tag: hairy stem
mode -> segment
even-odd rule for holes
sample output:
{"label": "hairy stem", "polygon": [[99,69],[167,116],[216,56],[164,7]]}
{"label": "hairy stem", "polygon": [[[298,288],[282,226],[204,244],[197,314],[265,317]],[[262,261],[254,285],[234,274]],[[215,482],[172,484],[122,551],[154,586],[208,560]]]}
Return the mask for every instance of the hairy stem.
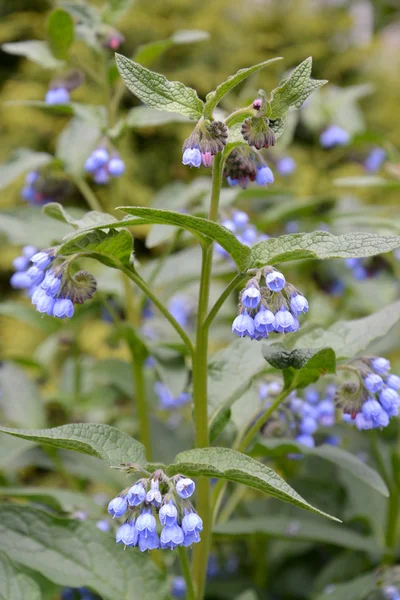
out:
{"label": "hairy stem", "polygon": [[80,177],[75,177],[75,183],[82,195],[85,199],[90,209],[94,211],[104,212],[102,207],[97,197],[88,184],[84,179]]}
{"label": "hairy stem", "polygon": [[132,353],[132,371],[134,383],[134,395],[136,402],[137,413],[139,425],[140,439],[146,450],[146,457],[148,461],[152,461],[152,452],[151,435],[149,409],[147,401],[145,378],[144,377],[144,361],[140,353]]}
{"label": "hairy stem", "polygon": [[222,293],[210,311],[204,323],[204,328],[208,329],[217,315],[222,306],[229,296],[236,288],[246,276],[245,274],[239,273],[231,281]]}
{"label": "hairy stem", "polygon": [[[193,389],[195,432],[195,442],[197,448],[208,447],[209,441],[207,398],[208,356],[208,328],[205,324],[207,318],[212,265],[213,243],[205,242],[202,248],[202,264],[197,318],[196,351],[193,362]],[[197,485],[197,504],[199,513],[203,520],[202,542],[195,547],[193,563],[193,577],[196,585],[197,599],[202,600],[204,595],[208,557],[211,543],[212,519],[210,500],[209,480],[204,477],[199,477]],[[211,200],[208,218],[213,221],[217,221],[222,174],[221,167],[222,158],[221,154],[217,154],[214,159]]]}
{"label": "hairy stem", "polygon": [[192,578],[186,549],[183,547],[178,547],[177,549],[181,565],[182,573],[186,583],[186,596],[187,600],[196,600],[196,596]]}

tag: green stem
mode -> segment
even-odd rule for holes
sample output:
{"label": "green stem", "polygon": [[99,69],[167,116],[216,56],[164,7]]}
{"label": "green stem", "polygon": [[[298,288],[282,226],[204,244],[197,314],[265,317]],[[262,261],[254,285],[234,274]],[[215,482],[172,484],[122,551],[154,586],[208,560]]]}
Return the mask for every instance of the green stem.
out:
{"label": "green stem", "polygon": [[137,353],[132,352],[132,371],[134,383],[134,388],[137,412],[139,424],[140,440],[144,446],[146,451],[146,457],[148,461],[152,460],[151,430],[150,425],[149,408],[147,402],[145,378],[144,377],[144,359]]}
{"label": "green stem", "polygon": [[183,547],[179,547],[177,548],[182,570],[182,573],[186,583],[186,600],[196,600],[196,596],[191,575],[189,563],[186,549]]}
{"label": "green stem", "polygon": [[239,273],[235,277],[227,286],[210,311],[204,323],[204,328],[208,329],[217,315],[226,300],[229,296],[246,276],[246,274]]}
{"label": "green stem", "polygon": [[146,295],[171,324],[183,341],[189,352],[193,357],[194,353],[194,347],[192,342],[184,330],[169,312],[162,302],[152,293],[147,284],[137,273],[119,262],[118,268],[124,272]]}
{"label": "green stem", "polygon": [[385,537],[385,554],[383,558],[383,564],[390,565],[394,563],[396,559],[396,550],[398,542],[398,536],[397,536],[399,520],[399,512],[400,496],[399,491],[394,485],[390,490],[390,495],[388,501]]}
{"label": "green stem", "polygon": [[[195,443],[197,448],[203,448],[209,446],[207,390],[208,366],[208,328],[205,324],[207,318],[212,265],[213,246],[212,242],[205,242],[202,247],[202,264],[197,318],[196,353],[193,357],[193,390],[195,433]],[[202,600],[204,595],[208,557],[211,544],[212,522],[212,515],[210,503],[210,497],[209,480],[204,477],[199,477],[197,485],[197,509],[203,520],[202,542],[194,547],[193,576],[195,582],[198,600]],[[212,221],[217,221],[222,174],[222,158],[221,153],[215,156],[214,160],[211,199],[208,218]]]}
{"label": "green stem", "polygon": [[104,212],[102,207],[94,192],[92,190],[88,184],[84,179],[80,177],[76,177],[75,182],[82,195],[85,199],[91,210],[95,211]]}
{"label": "green stem", "polygon": [[236,119],[238,117],[242,115],[244,116],[248,116],[252,114],[256,114],[253,108],[252,104],[248,106],[237,110],[230,114],[225,120],[225,124],[229,127]]}

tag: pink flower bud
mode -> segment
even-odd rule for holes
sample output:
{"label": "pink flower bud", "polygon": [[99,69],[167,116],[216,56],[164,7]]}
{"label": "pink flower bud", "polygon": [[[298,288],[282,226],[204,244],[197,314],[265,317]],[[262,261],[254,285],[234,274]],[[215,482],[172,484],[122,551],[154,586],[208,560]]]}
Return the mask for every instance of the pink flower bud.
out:
{"label": "pink flower bud", "polygon": [[202,153],[202,163],[204,167],[210,167],[212,163],[212,157],[211,152],[204,152],[206,153]]}
{"label": "pink flower bud", "polygon": [[260,98],[258,98],[254,100],[253,104],[253,108],[256,110],[260,110],[262,106],[262,99]]}

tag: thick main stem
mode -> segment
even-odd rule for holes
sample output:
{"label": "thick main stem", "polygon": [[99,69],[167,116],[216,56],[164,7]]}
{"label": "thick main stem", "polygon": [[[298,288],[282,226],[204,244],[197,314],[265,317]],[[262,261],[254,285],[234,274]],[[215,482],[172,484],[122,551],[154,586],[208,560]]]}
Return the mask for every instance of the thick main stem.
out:
{"label": "thick main stem", "polygon": [[[203,244],[202,255],[202,264],[197,319],[196,350],[193,363],[193,393],[195,424],[195,443],[197,448],[203,448],[209,445],[208,415],[207,404],[208,350],[208,328],[205,324],[207,318],[212,265],[213,244],[208,242]],[[197,599],[202,600],[204,595],[208,557],[211,543],[212,521],[210,498],[209,480],[204,477],[199,477],[197,485],[197,503],[198,511],[203,520],[202,542],[194,548],[193,575],[195,583]],[[221,170],[221,153],[214,158],[211,201],[208,218],[213,221],[217,220],[222,175]]]}

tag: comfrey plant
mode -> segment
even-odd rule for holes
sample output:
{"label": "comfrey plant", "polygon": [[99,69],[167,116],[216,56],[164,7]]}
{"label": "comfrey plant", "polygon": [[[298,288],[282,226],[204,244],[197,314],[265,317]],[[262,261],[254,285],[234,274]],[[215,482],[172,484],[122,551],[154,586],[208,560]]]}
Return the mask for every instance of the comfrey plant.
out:
{"label": "comfrey plant", "polygon": [[[358,387],[346,381],[338,393],[343,409],[360,429],[385,427],[398,412],[398,380],[384,358],[357,359],[376,338],[386,336],[400,317],[398,304],[358,321],[342,321],[325,330],[314,327],[311,284],[304,296],[286,278],[280,265],[287,261],[362,258],[400,248],[400,237],[352,232],[337,236],[325,231],[299,232],[272,238],[256,229],[244,211],[232,210],[229,214],[219,205],[222,185],[246,187],[252,182],[265,187],[275,179],[263,153],[268,150],[271,163],[279,164],[274,154],[290,111],[296,110],[326,81],[311,79],[311,57],[283,75],[281,83],[269,93],[261,89],[251,103],[223,117],[215,111],[226,95],[250,76],[276,63],[276,58],[238,71],[201,100],[196,91],[117,53],[116,64],[125,86],[146,106],[146,115],[161,110],[166,123],[170,112],[195,122],[193,129],[183,146],[182,162],[189,167],[211,169],[210,196],[196,214],[141,206],[121,206],[117,214],[108,214],[116,204],[99,199],[84,175],[90,172],[95,183],[106,183],[109,177],[123,176],[125,166],[119,156],[119,140],[134,118],[117,114],[123,89],[111,65],[105,76],[108,102],[99,126],[93,134],[94,107],[69,107],[87,117],[88,147],[77,166],[65,149],[67,135],[63,135],[60,159],[92,210],[80,219],[55,202],[44,207],[44,213],[72,228],[69,234],[43,251],[26,245],[14,262],[13,288],[25,290],[47,325],[49,317],[72,318],[75,304],[92,299],[97,281],[88,271],[74,269],[77,262],[91,260],[101,263],[102,272],[118,271],[122,282],[118,307],[108,301],[105,307],[115,327],[115,339],[124,341],[130,358],[129,381],[134,388],[134,420],[119,413],[119,403],[112,403],[112,421],[136,433],[137,439],[107,424],[75,422],[51,429],[23,430],[0,427],[3,432],[38,443],[81,452],[103,460],[108,466],[136,477],[125,490],[111,476],[106,486],[118,485],[108,505],[108,513],[119,522],[115,545],[98,517],[92,524],[75,519],[60,519],[35,507],[7,504],[1,522],[15,524],[17,536],[23,522],[41,549],[53,543],[69,573],[51,567],[47,552],[37,552],[31,563],[27,552],[24,564],[60,585],[87,586],[105,598],[165,598],[177,569],[173,559],[178,559],[188,600],[201,600],[205,597],[207,571],[214,532],[221,540],[240,529],[228,521],[243,496],[238,484],[324,517],[337,520],[302,497],[273,469],[280,445],[285,443],[283,454],[302,455],[313,452],[350,472],[369,486],[368,473],[375,491],[390,497],[385,548],[371,549],[372,540],[349,528],[345,536],[358,550],[365,540],[370,564],[384,553],[387,564],[395,560],[399,488],[386,473],[384,479],[345,450],[334,448],[341,458],[332,459],[332,445],[318,445],[329,438],[336,414],[332,387],[310,388],[322,376],[343,368],[358,377]],[[137,226],[165,225],[185,231],[201,248],[201,264],[190,265],[190,278],[199,265],[197,308],[187,304],[176,288],[173,269],[169,269],[170,292],[162,296],[155,292],[159,272],[169,252],[180,261],[180,251],[172,245],[149,275],[134,254],[133,235]],[[163,409],[187,403],[194,440],[168,464],[167,453],[161,453],[155,434],[148,395],[147,366],[152,359],[174,363],[170,370],[183,375],[180,397],[175,398],[161,377],[155,388]],[[106,37],[99,14],[76,9],[80,3],[64,3],[72,6],[69,24],[83,37],[90,24],[96,34],[89,41],[103,40],[97,51],[105,53],[121,42]],[[222,291],[213,287],[214,245],[233,262],[236,272]],[[229,321],[219,310],[239,293],[239,310],[231,328],[234,334],[251,340],[231,339],[228,347],[210,359],[210,339],[221,344],[230,337]],[[266,374],[270,383],[275,368],[281,372],[280,384],[267,388],[261,408],[259,397],[249,397],[254,380]],[[159,322],[163,317],[161,334],[145,336],[142,322],[149,306]],[[274,536],[283,522],[280,536],[295,535],[299,527],[286,527],[283,511],[272,528]],[[277,171],[289,175],[296,166],[287,158]],[[331,131],[326,147],[346,142]],[[259,525],[243,523],[244,536],[258,531]],[[279,426],[290,440],[270,439]],[[299,320],[309,309],[311,321],[300,330]],[[81,135],[82,123],[74,115],[71,128]],[[62,462],[65,456],[49,453],[49,460]],[[182,444],[180,426],[171,442]],[[62,496],[54,502],[71,505],[72,499]],[[13,537],[7,546],[18,561]],[[97,468],[91,461],[80,473]],[[113,384],[120,383],[120,375],[113,372]],[[264,570],[265,546],[260,554]],[[75,385],[82,373],[76,368]],[[264,456],[275,461],[267,467]],[[69,14],[61,9],[66,24]],[[78,318],[85,319],[84,306]],[[191,502],[196,488],[196,506]],[[65,547],[71,559],[65,562]]]}

